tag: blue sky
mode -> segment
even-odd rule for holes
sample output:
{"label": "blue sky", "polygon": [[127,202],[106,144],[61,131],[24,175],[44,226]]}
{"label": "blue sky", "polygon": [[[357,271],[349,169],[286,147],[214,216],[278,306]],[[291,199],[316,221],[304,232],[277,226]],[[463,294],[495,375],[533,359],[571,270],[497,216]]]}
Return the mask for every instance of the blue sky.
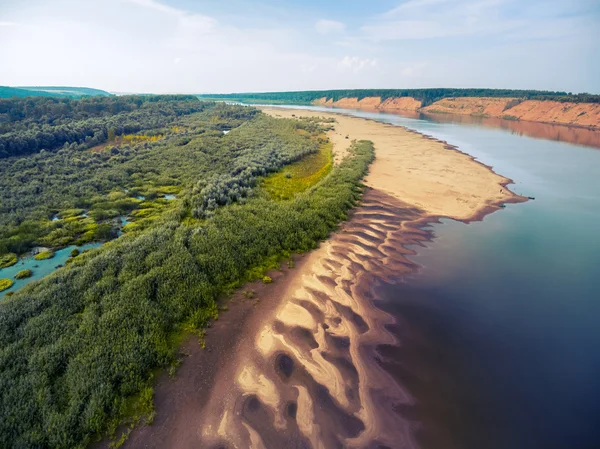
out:
{"label": "blue sky", "polygon": [[320,0],[287,1],[279,0],[244,1],[240,0],[203,1],[181,0],[1,0],[0,5],[0,85],[82,85],[126,92],[219,92],[350,88],[479,87],[544,89],[600,93],[600,0]]}

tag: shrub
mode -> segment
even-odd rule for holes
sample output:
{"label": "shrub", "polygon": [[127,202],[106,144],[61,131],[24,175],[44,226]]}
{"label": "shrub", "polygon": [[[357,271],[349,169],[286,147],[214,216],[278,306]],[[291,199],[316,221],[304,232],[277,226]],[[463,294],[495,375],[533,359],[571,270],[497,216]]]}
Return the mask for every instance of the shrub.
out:
{"label": "shrub", "polygon": [[16,264],[18,259],[16,254],[12,253],[8,253],[1,256],[0,257],[0,268],[4,268],[12,266],[12,265]]}
{"label": "shrub", "polygon": [[33,273],[31,269],[20,270],[15,276],[15,279],[23,279],[31,277]]}
{"label": "shrub", "polygon": [[36,260],[44,260],[49,259],[54,257],[54,252],[50,250],[46,251],[43,251],[35,255],[34,258]]}
{"label": "shrub", "polygon": [[77,257],[80,253],[79,249],[76,248],[74,249],[70,252],[70,256],[74,258],[75,257]]}
{"label": "shrub", "polygon": [[10,279],[2,278],[4,279],[0,279],[0,292],[9,289],[14,283],[14,281]]}
{"label": "shrub", "polygon": [[264,284],[268,284],[272,283],[272,278],[268,276],[264,276],[262,280],[262,281]]}

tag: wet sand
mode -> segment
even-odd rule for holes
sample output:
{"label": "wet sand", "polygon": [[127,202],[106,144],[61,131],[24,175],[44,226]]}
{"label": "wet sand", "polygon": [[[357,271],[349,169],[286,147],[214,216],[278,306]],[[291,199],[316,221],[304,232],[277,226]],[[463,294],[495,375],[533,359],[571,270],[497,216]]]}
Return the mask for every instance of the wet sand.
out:
{"label": "wet sand", "polygon": [[[388,329],[397,320],[377,306],[376,288],[383,282],[389,282],[418,268],[406,256],[415,253],[406,246],[422,244],[433,237],[425,225],[442,215],[466,221],[477,219],[497,209],[498,203],[523,200],[506,189],[507,179],[446,144],[400,128],[360,119],[331,114],[314,114],[335,116],[337,123],[330,134],[338,162],[352,139],[368,139],[375,143],[376,159],[370,171],[362,203],[334,235],[316,250],[299,258],[296,267],[273,273],[274,283],[270,285],[254,285],[258,300],[248,300],[239,292],[229,304],[229,308],[207,333],[205,351],[192,339],[182,347],[187,355],[175,378],[162,377],[156,388],[157,415],[153,425],[135,430],[124,446],[134,448],[189,448],[193,447],[262,448],[385,448],[416,448],[422,425],[409,413],[415,401],[385,368],[380,351],[382,347],[392,348],[402,344]],[[309,111],[269,110],[274,115],[311,115]]]}

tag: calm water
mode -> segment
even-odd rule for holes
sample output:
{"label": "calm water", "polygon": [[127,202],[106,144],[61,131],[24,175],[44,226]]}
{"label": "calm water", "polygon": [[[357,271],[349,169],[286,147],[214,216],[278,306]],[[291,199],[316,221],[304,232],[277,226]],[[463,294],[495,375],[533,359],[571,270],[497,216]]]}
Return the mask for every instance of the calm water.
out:
{"label": "calm water", "polygon": [[[536,200],[511,206],[486,217],[483,222],[467,225],[449,220],[433,226],[437,238],[413,258],[423,267],[419,273],[397,284],[381,286],[379,292],[388,310],[399,318],[400,324],[392,328],[403,344],[392,356],[399,364],[396,373],[418,401],[410,414],[423,424],[420,441],[423,447],[435,449],[585,449],[600,448],[600,232],[600,149],[565,142],[537,139],[508,128],[489,127],[489,123],[444,122],[357,111],[345,111],[351,114],[405,126],[449,142],[514,180],[513,190]],[[598,142],[600,133],[578,137],[575,130],[562,131],[572,141]],[[552,125],[537,126],[538,132],[561,136]]]}
{"label": "calm water", "polygon": [[[6,293],[16,291],[33,281],[38,280],[50,274],[56,270],[58,265],[64,265],[69,258],[72,250],[77,249],[81,251],[98,247],[102,244],[100,243],[91,243],[80,246],[71,246],[55,251],[55,255],[53,258],[44,260],[36,260],[32,257],[20,259],[15,265],[6,268],[0,269],[0,278],[8,278],[14,280],[14,284],[11,288],[0,293],[0,299],[2,299]],[[17,280],[13,278],[18,272],[26,269],[31,269],[33,273],[31,277],[24,279]]]}

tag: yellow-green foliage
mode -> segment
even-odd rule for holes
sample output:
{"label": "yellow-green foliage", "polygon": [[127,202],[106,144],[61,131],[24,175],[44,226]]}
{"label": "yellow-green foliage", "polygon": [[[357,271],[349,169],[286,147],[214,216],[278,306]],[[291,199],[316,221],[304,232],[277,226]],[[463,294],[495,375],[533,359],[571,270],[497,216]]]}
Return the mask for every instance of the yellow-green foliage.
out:
{"label": "yellow-green foliage", "polygon": [[66,209],[68,210],[64,210],[59,213],[59,217],[62,219],[80,216],[85,211],[82,209]]}
{"label": "yellow-green foliage", "polygon": [[138,135],[128,134],[130,135],[126,135],[122,136],[122,140],[127,143],[151,142],[153,142],[157,141],[163,137],[164,136],[159,134],[157,135]]}
{"label": "yellow-green foliage", "polygon": [[156,191],[161,194],[176,194],[180,193],[181,189],[181,188],[177,186],[167,185],[168,186],[164,186],[156,187]]}
{"label": "yellow-green foliage", "polygon": [[14,281],[10,279],[2,278],[4,279],[0,279],[0,291],[3,291],[10,288],[14,283]]}
{"label": "yellow-green foliage", "polygon": [[49,259],[54,257],[54,252],[49,250],[50,251],[43,251],[35,255],[34,258],[36,260],[44,260]]}
{"label": "yellow-green foliage", "polygon": [[134,231],[140,228],[138,224],[134,223],[129,223],[123,227],[122,230],[124,232],[129,232]]}
{"label": "yellow-green foliage", "polygon": [[150,215],[155,212],[155,208],[142,208],[144,209],[139,209],[132,212],[131,214],[133,217],[140,218],[148,217]]}
{"label": "yellow-green foliage", "polygon": [[12,253],[8,253],[0,256],[0,268],[4,268],[9,267],[15,264],[16,264],[18,259],[16,254]]}
{"label": "yellow-green foliage", "polygon": [[272,278],[268,276],[264,276],[262,280],[264,284],[268,284],[272,283]]}
{"label": "yellow-green foliage", "polygon": [[300,160],[285,167],[278,172],[266,178],[263,184],[263,190],[270,198],[278,200],[287,200],[293,198],[295,194],[302,192],[313,186],[331,171],[333,165],[332,148],[332,144],[329,142],[321,145],[318,152],[307,156]]}
{"label": "yellow-green foliage", "polygon": [[33,273],[32,270],[28,269],[27,269],[19,271],[15,276],[15,279],[23,279],[31,277]]}

